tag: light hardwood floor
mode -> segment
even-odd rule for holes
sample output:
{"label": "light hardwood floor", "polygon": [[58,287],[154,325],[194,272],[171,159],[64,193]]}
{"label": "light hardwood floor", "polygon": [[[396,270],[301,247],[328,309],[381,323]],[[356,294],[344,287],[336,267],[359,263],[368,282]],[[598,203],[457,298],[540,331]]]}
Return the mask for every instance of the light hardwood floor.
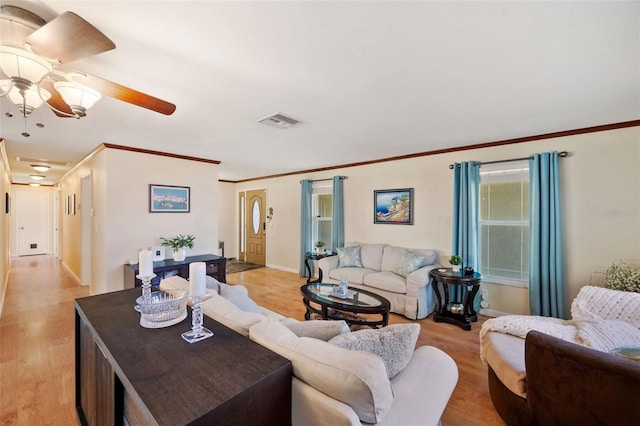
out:
{"label": "light hardwood floor", "polygon": [[[12,259],[0,325],[0,425],[76,425],[74,383],[74,299],[89,295],[88,288],[80,286],[53,256],[33,256]],[[472,331],[464,331],[450,324],[437,324],[429,317],[419,321],[422,329],[418,344],[436,346],[451,355],[458,365],[460,378],[442,419],[445,426],[462,425],[504,425],[493,408],[488,395],[486,368],[479,359],[478,333],[483,317],[473,325]],[[303,320],[304,311],[299,288],[305,281],[299,275],[268,268],[263,268],[227,275],[229,284],[242,284],[248,287],[251,297],[262,305],[287,316]],[[412,322],[402,316],[391,314],[390,323]],[[424,382],[425,387],[432,385]]]}

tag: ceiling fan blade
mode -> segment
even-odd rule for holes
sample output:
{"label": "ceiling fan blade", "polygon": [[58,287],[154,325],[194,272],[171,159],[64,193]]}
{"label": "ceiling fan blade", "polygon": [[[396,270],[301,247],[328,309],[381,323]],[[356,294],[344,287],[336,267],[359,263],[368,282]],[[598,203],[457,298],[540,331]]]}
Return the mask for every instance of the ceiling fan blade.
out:
{"label": "ceiling fan blade", "polygon": [[[42,88],[50,92],[51,98],[47,100],[47,104],[56,109],[52,109],[52,110],[56,116],[63,118],[70,118],[75,117],[71,109],[67,103],[63,99],[59,92],[55,88],[52,82],[46,79],[43,79],[40,84]],[[65,115],[55,110],[58,110],[66,113],[69,115]]]}
{"label": "ceiling fan blade", "polygon": [[65,12],[31,34],[24,41],[31,46],[31,50],[38,55],[63,63],[71,62],[81,58],[98,54],[115,48],[115,44],[106,36],[92,25],[79,16],[72,12]]}
{"label": "ceiling fan blade", "polygon": [[74,75],[69,77],[74,81],[92,88],[104,95],[135,105],[166,115],[171,115],[176,109],[175,105],[166,101],[121,85],[109,81],[92,75]]}

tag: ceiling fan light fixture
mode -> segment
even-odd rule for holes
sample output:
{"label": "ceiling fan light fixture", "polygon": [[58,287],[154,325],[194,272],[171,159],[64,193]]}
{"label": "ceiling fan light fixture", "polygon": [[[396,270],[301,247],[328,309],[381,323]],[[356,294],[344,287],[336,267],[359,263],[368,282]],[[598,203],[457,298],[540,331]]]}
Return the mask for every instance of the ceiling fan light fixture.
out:
{"label": "ceiling fan light fixture", "polygon": [[49,170],[51,166],[45,165],[32,164],[31,167],[38,172],[45,172]]}
{"label": "ceiling fan light fixture", "polygon": [[46,101],[51,98],[51,93],[44,89],[40,88],[40,91],[27,80],[17,77],[13,77],[10,79],[0,80],[0,89],[17,108],[22,114],[25,117],[41,106]]}
{"label": "ceiling fan light fixture", "polygon": [[0,69],[7,77],[17,77],[29,81],[30,83],[39,82],[47,74],[52,71],[52,65],[45,59],[26,50],[10,46],[0,46]]}
{"label": "ceiling fan light fixture", "polygon": [[80,118],[86,116],[86,110],[90,109],[101,97],[100,93],[95,90],[85,86],[65,81],[66,82],[58,82],[54,83],[55,89],[59,92],[63,99],[69,106],[76,117]]}

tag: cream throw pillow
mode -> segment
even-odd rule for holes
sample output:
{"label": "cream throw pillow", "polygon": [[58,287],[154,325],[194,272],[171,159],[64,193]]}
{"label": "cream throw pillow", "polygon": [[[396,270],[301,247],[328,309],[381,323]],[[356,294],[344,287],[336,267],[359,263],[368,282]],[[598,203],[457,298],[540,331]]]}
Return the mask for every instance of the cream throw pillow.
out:
{"label": "cream throw pillow", "polygon": [[363,329],[346,334],[342,334],[331,339],[329,343],[348,349],[369,352],[379,356],[384,362],[388,373],[388,377],[392,378],[403,370],[409,362],[413,354],[420,330],[419,324],[393,324],[380,329]]}
{"label": "cream throw pillow", "polygon": [[393,393],[385,366],[380,357],[370,353],[345,349],[314,338],[298,337],[281,322],[270,317],[266,321],[255,324],[250,329],[250,338],[265,347],[292,361],[294,375],[317,390],[350,406],[362,422],[375,423],[381,421],[391,408],[393,401]]}

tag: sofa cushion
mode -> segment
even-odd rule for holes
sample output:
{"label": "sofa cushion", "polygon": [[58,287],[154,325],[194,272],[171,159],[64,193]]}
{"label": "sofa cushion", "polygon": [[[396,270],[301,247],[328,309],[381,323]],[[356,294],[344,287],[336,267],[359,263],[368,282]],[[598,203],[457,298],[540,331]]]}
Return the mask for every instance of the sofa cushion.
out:
{"label": "sofa cushion", "polygon": [[383,255],[384,244],[359,244],[361,248],[361,260],[363,267],[371,269],[376,271],[380,271],[382,255]]}
{"label": "sofa cushion", "polygon": [[426,260],[423,256],[415,254],[410,251],[405,249],[403,253],[402,259],[393,271],[395,273],[405,278],[411,273],[422,267],[426,265]]}
{"label": "sofa cushion", "polygon": [[334,269],[329,272],[329,277],[335,280],[340,281],[343,277],[347,278],[348,283],[363,284],[365,276],[377,272],[374,270],[366,268],[361,268],[347,267],[345,268],[338,268]]}
{"label": "sofa cushion", "polygon": [[526,372],[524,352],[524,339],[511,335],[498,332],[488,332],[483,343],[483,353],[485,362],[489,365],[503,384],[513,393],[524,398],[527,398],[526,379]]}
{"label": "sofa cushion", "polygon": [[248,290],[243,285],[228,285],[224,283],[219,283],[220,289],[220,295],[230,301],[243,311],[248,312],[254,312],[261,313],[260,307],[248,296]]}
{"label": "sofa cushion", "polygon": [[404,294],[406,293],[406,279],[392,272],[386,271],[381,272],[376,272],[368,274],[363,277],[363,284],[371,287],[380,289],[395,293]]}
{"label": "sofa cushion", "polygon": [[249,328],[254,324],[263,321],[268,317],[263,314],[256,312],[247,312],[242,310],[231,301],[216,293],[215,290],[207,289],[207,293],[210,293],[210,298],[202,302],[203,313],[207,316],[221,323],[239,333],[246,336],[249,336]]}
{"label": "sofa cushion", "polygon": [[366,352],[348,350],[320,340],[306,337],[298,337],[282,323],[270,317],[265,321],[253,325],[250,330],[250,338],[260,344],[292,361],[294,375],[316,389],[350,406],[356,413],[362,422],[375,423],[381,420],[391,408],[393,401],[393,392],[384,362],[376,355]]}
{"label": "sofa cushion", "polygon": [[329,340],[329,343],[334,344],[347,349],[370,352],[381,357],[384,362],[387,369],[388,377],[391,379],[404,369],[412,357],[420,330],[420,324],[394,324],[378,329],[363,329],[349,333],[341,334]]}
{"label": "sofa cushion", "polygon": [[299,337],[308,337],[315,338],[320,340],[327,341],[341,334],[347,333],[351,332],[348,325],[344,320],[337,321],[317,320],[303,321],[299,321],[292,318],[285,318],[280,321],[283,324]]}
{"label": "sofa cushion", "polygon": [[341,268],[350,267],[363,267],[360,256],[360,245],[345,247],[341,247],[337,248],[337,253],[339,262],[337,266]]}

